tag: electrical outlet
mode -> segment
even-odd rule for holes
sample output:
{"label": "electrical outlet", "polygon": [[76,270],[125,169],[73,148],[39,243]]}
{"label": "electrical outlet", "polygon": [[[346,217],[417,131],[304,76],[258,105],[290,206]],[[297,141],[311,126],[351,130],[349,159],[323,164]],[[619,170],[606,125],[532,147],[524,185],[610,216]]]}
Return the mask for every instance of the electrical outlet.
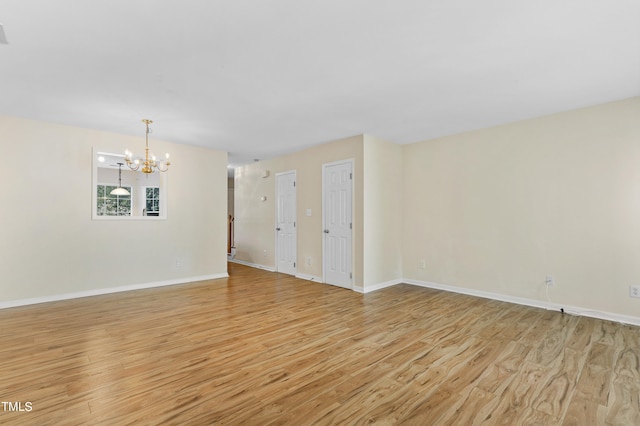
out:
{"label": "electrical outlet", "polygon": [[307,266],[311,266],[312,264],[312,262],[311,257],[307,257],[306,260],[306,262]]}
{"label": "electrical outlet", "polygon": [[546,286],[553,286],[555,285],[555,281],[553,276],[547,274],[545,282]]}
{"label": "electrical outlet", "polygon": [[629,285],[630,297],[636,298],[640,298],[640,285],[631,285],[630,287]]}
{"label": "electrical outlet", "polygon": [[422,269],[426,269],[426,263],[425,259],[423,259],[419,261],[419,268]]}
{"label": "electrical outlet", "polygon": [[182,268],[183,266],[183,261],[181,259],[177,259],[176,262],[176,268]]}

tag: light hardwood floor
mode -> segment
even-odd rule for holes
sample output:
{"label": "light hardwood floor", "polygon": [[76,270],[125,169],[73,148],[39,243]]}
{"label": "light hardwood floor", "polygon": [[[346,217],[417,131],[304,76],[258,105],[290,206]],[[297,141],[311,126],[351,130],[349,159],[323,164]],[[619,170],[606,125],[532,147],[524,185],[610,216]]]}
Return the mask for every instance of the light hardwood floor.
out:
{"label": "light hardwood floor", "polygon": [[0,311],[0,401],[32,403],[32,412],[0,412],[0,424],[179,424],[401,424],[434,425],[503,424],[640,425],[640,328],[401,284],[366,295],[230,263],[231,278],[9,309]]}

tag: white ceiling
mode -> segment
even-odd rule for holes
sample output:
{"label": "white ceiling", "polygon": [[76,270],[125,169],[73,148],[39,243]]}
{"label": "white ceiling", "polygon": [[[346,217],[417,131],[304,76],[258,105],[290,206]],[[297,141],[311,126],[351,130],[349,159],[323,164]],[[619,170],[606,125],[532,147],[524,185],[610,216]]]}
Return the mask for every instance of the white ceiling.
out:
{"label": "white ceiling", "polygon": [[253,0],[0,0],[0,20],[9,44],[0,44],[0,113],[9,115],[144,136],[143,118],[153,118],[154,138],[230,151],[230,162],[238,164],[256,158],[267,158],[342,137],[367,133],[401,144],[640,95],[640,0],[565,0],[561,1],[465,0]]}

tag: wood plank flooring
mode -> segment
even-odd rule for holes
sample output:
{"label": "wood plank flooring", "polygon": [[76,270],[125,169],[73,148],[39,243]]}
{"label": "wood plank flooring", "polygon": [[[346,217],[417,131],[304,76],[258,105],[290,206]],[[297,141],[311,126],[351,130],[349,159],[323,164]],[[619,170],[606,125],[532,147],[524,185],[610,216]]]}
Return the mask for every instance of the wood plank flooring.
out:
{"label": "wood plank flooring", "polygon": [[401,284],[366,295],[230,263],[230,278],[226,279],[0,310],[0,401],[33,405],[31,411],[12,411],[0,404],[0,423],[21,425],[150,424],[197,425],[201,424],[294,425],[320,424],[511,425],[640,425],[640,328]]}

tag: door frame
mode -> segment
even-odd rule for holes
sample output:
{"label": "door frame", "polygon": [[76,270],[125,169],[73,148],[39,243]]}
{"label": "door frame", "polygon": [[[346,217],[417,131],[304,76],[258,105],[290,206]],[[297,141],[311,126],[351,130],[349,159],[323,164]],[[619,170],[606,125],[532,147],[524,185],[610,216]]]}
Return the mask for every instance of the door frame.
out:
{"label": "door frame", "polygon": [[354,235],[355,226],[353,226],[354,221],[355,203],[355,161],[353,157],[348,159],[340,160],[322,164],[322,182],[321,186],[322,200],[322,219],[321,223],[322,227],[320,231],[322,235],[322,282],[327,284],[326,277],[326,271],[327,263],[325,257],[325,242],[324,229],[326,229],[325,222],[326,222],[325,211],[326,202],[325,198],[325,181],[326,169],[332,166],[344,164],[350,164],[352,176],[351,181],[351,221],[352,225],[351,234],[351,247],[349,247],[351,254],[351,263],[350,267],[351,271],[351,278],[350,287],[341,287],[344,288],[349,288],[353,290],[354,286],[353,272],[355,263],[354,258],[354,248],[355,240]]}
{"label": "door frame", "polygon": [[292,170],[276,173],[274,181],[275,185],[275,223],[274,227],[275,239],[275,271],[280,273],[279,268],[279,239],[277,227],[278,227],[278,200],[279,196],[278,177],[289,174],[293,174],[294,186],[295,189],[294,194],[293,210],[295,239],[294,268],[293,275],[297,275],[297,253],[298,245],[297,222],[297,170]]}

